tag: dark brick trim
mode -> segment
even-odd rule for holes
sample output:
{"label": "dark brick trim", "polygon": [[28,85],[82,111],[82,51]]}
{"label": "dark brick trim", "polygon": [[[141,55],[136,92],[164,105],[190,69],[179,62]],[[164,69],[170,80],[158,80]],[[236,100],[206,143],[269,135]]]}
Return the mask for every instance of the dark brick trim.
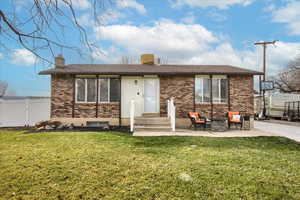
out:
{"label": "dark brick trim", "polygon": [[98,111],[99,97],[99,75],[97,75],[96,78],[97,78],[96,83],[97,87],[96,92],[96,109],[95,107],[96,111],[96,118],[98,118]]}
{"label": "dark brick trim", "polygon": [[214,117],[213,112],[213,102],[212,87],[212,75],[210,75],[210,97],[211,103],[210,101],[211,105],[211,119],[213,119],[213,115]]}
{"label": "dark brick trim", "polygon": [[122,81],[122,76],[119,77],[119,82],[120,86],[119,87],[120,91],[119,94],[120,92],[119,105],[119,125],[121,128],[122,124],[122,116],[121,118],[122,114],[121,112],[122,108],[122,102],[121,104],[122,100],[122,86],[121,81],[122,83],[121,79]]}
{"label": "dark brick trim", "polygon": [[75,75],[72,76],[73,80],[73,92],[72,107],[72,118],[76,117],[75,116],[75,98],[77,97],[75,95],[76,91],[75,93],[76,87],[76,80]]}
{"label": "dark brick trim", "polygon": [[227,93],[228,99],[227,98],[228,106],[228,111],[232,110],[231,109],[231,103],[230,98],[231,100],[230,95],[230,78],[232,77],[228,76],[227,75],[227,80],[228,94]]}

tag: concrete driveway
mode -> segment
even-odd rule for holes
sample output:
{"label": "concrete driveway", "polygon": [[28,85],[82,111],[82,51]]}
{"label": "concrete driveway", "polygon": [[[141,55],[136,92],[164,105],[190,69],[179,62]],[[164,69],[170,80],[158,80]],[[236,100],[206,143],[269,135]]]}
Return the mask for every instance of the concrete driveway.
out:
{"label": "concrete driveway", "polygon": [[300,142],[300,127],[298,126],[287,125],[276,123],[269,122],[255,121],[254,124],[255,129],[268,132],[281,136],[289,138],[298,142]]}

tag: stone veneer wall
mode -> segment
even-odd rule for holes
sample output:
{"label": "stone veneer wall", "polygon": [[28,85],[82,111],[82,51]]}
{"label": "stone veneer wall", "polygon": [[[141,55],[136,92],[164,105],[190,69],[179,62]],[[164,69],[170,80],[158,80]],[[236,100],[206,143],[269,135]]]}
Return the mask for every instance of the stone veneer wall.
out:
{"label": "stone veneer wall", "polygon": [[[51,78],[51,118],[72,118],[73,100],[73,95],[75,91],[73,87],[74,81],[74,77],[69,75],[52,75]],[[96,118],[96,103],[76,103],[74,107],[74,118]],[[98,103],[98,118],[119,118],[119,102],[114,102],[112,103]]]}
{"label": "stone veneer wall", "polygon": [[194,85],[195,79],[194,81],[194,76],[160,76],[160,115],[162,116],[166,116],[167,114],[167,101],[169,98],[174,97],[174,100],[176,108],[176,114],[178,118],[186,118],[189,111],[193,111],[194,109]]}

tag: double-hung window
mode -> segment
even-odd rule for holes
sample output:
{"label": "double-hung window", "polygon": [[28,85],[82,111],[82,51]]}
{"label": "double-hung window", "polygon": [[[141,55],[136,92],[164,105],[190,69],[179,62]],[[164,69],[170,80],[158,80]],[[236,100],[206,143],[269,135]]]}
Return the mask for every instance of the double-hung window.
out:
{"label": "double-hung window", "polygon": [[[98,83],[99,85],[97,86],[97,79],[95,78],[77,78],[76,81],[76,102],[88,103],[92,103],[96,102],[98,97],[98,103],[99,102],[104,102],[102,103],[113,102],[118,102],[120,98],[120,79],[118,78],[99,78]],[[98,96],[97,95],[97,89],[98,87]]]}
{"label": "double-hung window", "polygon": [[[195,83],[195,102],[200,104],[211,103],[211,98],[212,98],[212,102],[216,104],[221,103],[227,103],[228,95],[228,84],[227,77],[225,76],[212,76],[212,81],[209,76],[196,76]],[[212,96],[211,95],[212,92]]]}
{"label": "double-hung window", "polygon": [[210,103],[211,101],[211,96],[210,91],[211,85],[209,76],[200,76],[202,77],[197,77],[195,81],[195,97],[196,103]]}
{"label": "double-hung window", "polygon": [[213,103],[217,103],[215,104],[222,103],[227,103],[228,95],[228,81],[226,76],[213,76],[212,83],[212,89]]}

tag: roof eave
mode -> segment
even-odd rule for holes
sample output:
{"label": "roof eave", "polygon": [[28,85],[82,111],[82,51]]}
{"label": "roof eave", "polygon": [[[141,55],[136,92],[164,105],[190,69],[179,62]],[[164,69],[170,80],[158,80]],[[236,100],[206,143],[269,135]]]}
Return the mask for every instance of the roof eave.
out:
{"label": "roof eave", "polygon": [[200,74],[209,75],[262,75],[265,73],[261,72],[254,71],[250,72],[155,72],[157,73],[149,72],[65,72],[47,71],[43,71],[38,73],[40,74],[38,75],[53,75],[57,74],[62,75],[60,74],[79,75],[202,75]]}

